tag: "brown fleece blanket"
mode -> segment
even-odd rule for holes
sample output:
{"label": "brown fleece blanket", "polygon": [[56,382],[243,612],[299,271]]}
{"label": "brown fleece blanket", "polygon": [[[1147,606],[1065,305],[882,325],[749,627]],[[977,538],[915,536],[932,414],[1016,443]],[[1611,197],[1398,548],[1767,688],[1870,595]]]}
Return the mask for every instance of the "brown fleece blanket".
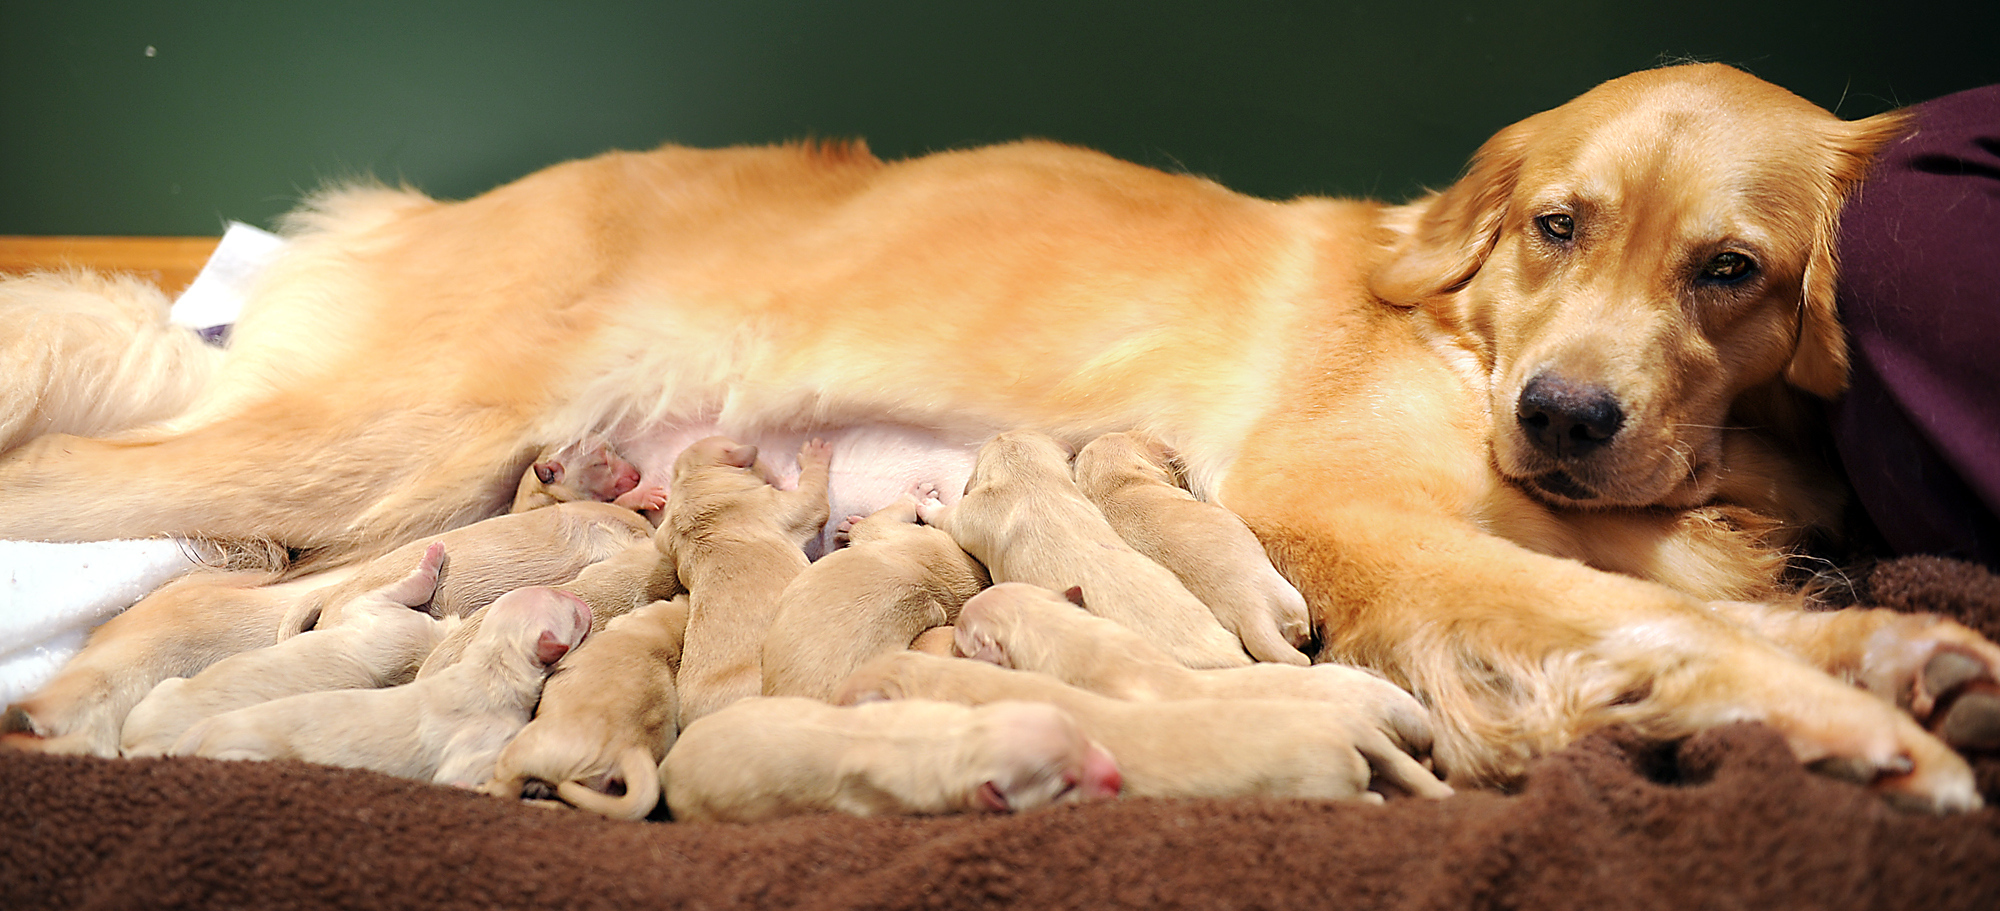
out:
{"label": "brown fleece blanket", "polygon": [[[1520,794],[1464,793],[1446,800],[1370,806],[1297,800],[1126,800],[1007,816],[869,820],[816,816],[757,826],[620,822],[515,804],[379,775],[290,763],[230,763],[193,759],[117,761],[0,753],[0,908],[487,908],[502,907],[1119,908],[1867,908],[2000,908],[2000,809],[1944,818],[1900,812],[1859,787],[1803,772],[1769,728],[1738,724],[1677,745],[1648,747],[1612,731],[1538,761]],[[1944,612],[2000,639],[2000,579],[1975,566],[1928,557],[1887,562],[1867,577],[1864,597],[1896,608]],[[1974,758],[1988,803],[2000,803],[2000,756]]]}

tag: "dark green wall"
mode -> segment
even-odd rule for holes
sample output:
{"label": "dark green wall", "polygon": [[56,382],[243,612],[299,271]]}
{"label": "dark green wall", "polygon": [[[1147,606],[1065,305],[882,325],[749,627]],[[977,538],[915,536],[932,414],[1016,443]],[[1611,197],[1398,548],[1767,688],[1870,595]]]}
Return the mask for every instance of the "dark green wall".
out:
{"label": "dark green wall", "polygon": [[1497,128],[1621,73],[1684,57],[1736,63],[1852,117],[2000,80],[2000,3],[1605,3],[1521,0],[1481,3],[1148,2],[1140,3],[768,2],[219,2],[0,1],[0,233],[215,234],[226,218],[264,224],[321,181],[366,173],[458,198],[561,159],[670,141],[708,145],[815,136],[864,136],[885,157],[1032,135],[1086,144],[1157,166],[1195,171],[1256,194],[1337,193],[1400,197],[1450,180],[1478,142]]}

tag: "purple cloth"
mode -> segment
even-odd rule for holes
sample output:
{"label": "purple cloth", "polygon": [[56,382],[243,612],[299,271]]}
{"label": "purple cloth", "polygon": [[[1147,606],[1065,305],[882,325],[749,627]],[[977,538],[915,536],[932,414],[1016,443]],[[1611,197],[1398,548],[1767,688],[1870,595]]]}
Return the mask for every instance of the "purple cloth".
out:
{"label": "purple cloth", "polygon": [[1839,306],[1850,337],[1853,366],[1850,390],[1833,408],[1836,444],[1861,504],[1895,552],[1951,555],[2000,569],[2000,354],[2000,85],[1940,97],[1917,107],[1917,128],[1884,150],[1873,173],[1842,215]]}

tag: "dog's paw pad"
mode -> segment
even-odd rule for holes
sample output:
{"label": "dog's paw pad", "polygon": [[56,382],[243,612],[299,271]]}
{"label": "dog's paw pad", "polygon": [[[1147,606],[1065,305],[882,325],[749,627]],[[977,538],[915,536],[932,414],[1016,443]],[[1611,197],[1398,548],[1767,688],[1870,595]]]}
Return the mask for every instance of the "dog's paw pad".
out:
{"label": "dog's paw pad", "polygon": [[1930,726],[1933,732],[1953,748],[1964,751],[1987,751],[2000,750],[2000,685],[1989,680],[1975,679],[1961,682],[1955,693],[1932,718]]}

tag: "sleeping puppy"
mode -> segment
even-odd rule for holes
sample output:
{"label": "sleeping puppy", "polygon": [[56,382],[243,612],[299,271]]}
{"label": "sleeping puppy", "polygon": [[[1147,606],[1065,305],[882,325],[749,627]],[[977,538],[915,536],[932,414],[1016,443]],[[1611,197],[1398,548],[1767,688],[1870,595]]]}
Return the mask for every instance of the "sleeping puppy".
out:
{"label": "sleeping puppy", "polygon": [[1385,793],[1440,797],[1454,793],[1393,739],[1390,731],[1344,706],[1303,700],[1233,699],[1133,702],[1093,694],[1042,674],[1001,668],[985,662],[905,651],[878,658],[845,682],[836,702],[853,705],[880,699],[926,699],[981,705],[1010,699],[1050,703],[1070,713],[1088,736],[1117,756],[1127,795],[1177,797],[1280,796],[1382,802]]}
{"label": "sleeping puppy", "polygon": [[9,706],[0,728],[6,748],[115,758],[119,753],[121,728],[132,709],[163,680],[194,675],[230,655],[278,644],[284,619],[304,600],[323,598],[325,590],[354,575],[360,567],[348,567],[275,585],[268,573],[197,571],[168,582],[92,632],[83,651],[69,661],[55,677],[29,697]]}
{"label": "sleeping puppy", "polygon": [[1240,518],[1222,507],[1200,501],[1179,484],[1167,448],[1155,438],[1130,433],[1105,434],[1080,449],[1073,464],[1076,483],[1086,497],[1100,509],[1118,535],[1135,550],[1168,568],[1258,660],[1304,666],[1311,660],[1297,648],[1310,638],[1310,618],[1305,599],[1273,566],[1261,543]]}
{"label": "sleeping puppy", "polygon": [[[602,630],[609,621],[655,601],[669,599],[685,592],[676,575],[651,539],[639,539],[603,559],[582,568],[573,579],[553,586],[580,598],[591,608],[594,632]],[[456,662],[462,655],[483,622],[484,610],[477,610],[468,615],[463,623],[443,640],[424,663],[417,676],[421,680]]]}
{"label": "sleeping puppy", "polygon": [[881,654],[906,648],[925,630],[952,623],[960,606],[988,583],[986,570],[941,530],[917,524],[917,498],[910,495],[866,517],[851,517],[843,523],[851,543],[819,560],[790,582],[782,593],[777,614],[763,642],[763,694],[830,699],[841,683],[863,664]]}
{"label": "sleeping puppy", "polygon": [[1190,667],[1226,667],[1250,664],[1241,642],[1166,569],[1126,545],[1095,506],[1083,497],[1071,475],[1067,446],[1039,432],[1015,431],[998,435],[981,448],[962,500],[949,506],[932,497],[919,506],[923,522],[943,529],[988,569],[994,581],[1018,581],[1059,589],[1081,584],[1091,595],[1091,610],[1153,638],[1162,650]]}
{"label": "sleeping puppy", "polygon": [[[614,818],[643,819],[661,799],[656,768],[676,739],[678,701],[674,683],[688,615],[688,598],[684,595],[616,618],[558,661],[545,684],[533,718],[498,755],[492,779],[479,790],[504,799],[522,798],[534,784],[551,785],[557,798],[572,806]],[[608,794],[615,782],[624,789],[622,797]]]}
{"label": "sleeping puppy", "polygon": [[584,639],[590,624],[589,608],[572,595],[544,586],[508,592],[489,606],[485,623],[464,659],[432,677],[389,689],[317,692],[291,696],[218,715],[196,724],[176,743],[170,754],[228,759],[288,759],[355,768],[469,788],[489,781],[499,751],[527,724],[549,667]]}
{"label": "sleeping puppy", "polygon": [[1085,737],[1067,714],[1052,706],[1008,701],[978,707],[914,700],[839,707],[799,697],[759,697],[740,700],[689,725],[659,770],[675,820],[750,823],[801,813],[836,812],[859,816],[1018,811],[1117,796],[1121,779],[1113,756]]}
{"label": "sleeping puppy", "polygon": [[439,568],[446,554],[443,543],[431,543],[418,566],[405,579],[368,594],[348,604],[338,625],[308,632],[276,644],[223,659],[190,678],[170,678],[159,683],[128,715],[121,734],[122,753],[129,757],[162,755],[197,721],[235,709],[301,693],[331,690],[381,688],[410,682],[425,657],[443,636],[446,626],[425,611],[436,588]]}
{"label": "sleeping puppy", "polygon": [[1412,695],[1375,674],[1333,663],[1304,667],[1266,663],[1237,668],[1194,670],[1183,667],[1137,634],[1080,608],[1087,595],[1070,590],[1076,601],[1035,586],[1004,582],[968,600],[954,629],[956,653],[1003,667],[1049,675],[1070,685],[1115,698],[1141,701],[1199,699],[1296,699],[1330,704],[1385,731],[1403,749],[1420,758],[1429,755],[1432,737],[1427,711]]}
{"label": "sleeping puppy", "polygon": [[433,616],[468,617],[505,593],[519,588],[560,584],[576,578],[584,569],[620,553],[652,535],[652,526],[632,511],[605,503],[578,501],[518,514],[497,516],[404,545],[367,564],[364,570],[339,588],[328,590],[323,613],[315,605],[305,604],[286,624],[293,631],[339,623],[344,603],[354,595],[395,581],[416,562],[431,543],[444,543],[448,553],[431,606]]}
{"label": "sleeping puppy", "polygon": [[640,469],[624,459],[602,435],[593,434],[572,443],[553,445],[542,450],[521,478],[510,512],[517,513],[562,503],[582,500],[604,502],[643,513],[657,511],[666,504],[666,491],[658,485],[644,484]]}
{"label": "sleeping puppy", "polygon": [[762,645],[786,585],[808,567],[803,544],[820,533],[829,516],[827,490],[832,448],[819,438],[806,442],[799,453],[801,472],[795,490],[782,491],[773,486],[771,470],[757,459],[757,447],[740,445],[723,437],[708,437],[690,446],[674,463],[669,504],[654,540],[690,594],[690,609],[679,677],[681,726],[740,698],[761,693]]}
{"label": "sleeping puppy", "polygon": [[[230,655],[271,645],[311,628],[339,626],[347,603],[403,579],[433,543],[443,543],[448,553],[428,608],[434,617],[469,616],[509,590],[573,580],[587,567],[642,543],[650,553],[651,526],[635,512],[603,503],[575,502],[515,515],[499,516],[414,541],[370,561],[281,582],[262,572],[196,572],[166,584],[93,632],[84,650],[38,692],[10,707],[0,727],[1,742],[10,748],[116,757],[122,725],[134,706],[164,679],[191,676]],[[623,588],[672,588],[671,574],[656,573],[657,556],[645,554],[616,568],[628,574]],[[476,631],[476,620],[445,637],[425,666],[455,659]]]}

